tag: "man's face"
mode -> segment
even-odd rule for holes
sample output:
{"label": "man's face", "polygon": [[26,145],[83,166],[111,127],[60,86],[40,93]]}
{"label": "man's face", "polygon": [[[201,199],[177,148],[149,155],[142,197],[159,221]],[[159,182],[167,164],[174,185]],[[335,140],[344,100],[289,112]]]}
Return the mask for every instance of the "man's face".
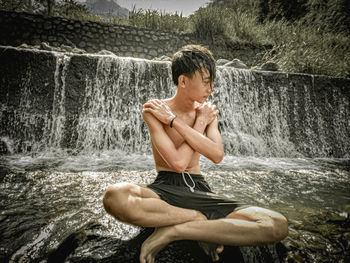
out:
{"label": "man's face", "polygon": [[204,103],[208,98],[213,91],[213,84],[210,79],[210,75],[208,70],[204,68],[202,70],[198,70],[193,74],[191,78],[188,78],[188,82],[186,86],[188,90],[190,96],[196,101],[200,103]]}

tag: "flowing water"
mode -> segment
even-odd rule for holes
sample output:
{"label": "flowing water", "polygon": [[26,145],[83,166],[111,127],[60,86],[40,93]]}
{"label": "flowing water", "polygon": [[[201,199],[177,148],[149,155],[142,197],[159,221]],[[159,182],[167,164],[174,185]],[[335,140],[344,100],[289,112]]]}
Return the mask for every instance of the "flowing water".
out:
{"label": "flowing water", "polygon": [[[118,240],[126,240],[138,234],[139,228],[118,222],[104,212],[101,201],[105,187],[116,182],[149,183],[155,178],[152,155],[127,154],[114,151],[97,154],[81,155],[77,156],[50,154],[40,154],[35,156],[17,155],[1,158],[2,170],[0,185],[1,206],[0,225],[1,230],[0,253],[1,258],[10,262],[46,262],[50,255],[57,252],[72,234],[82,233],[86,236],[97,236],[101,238],[90,242],[86,241],[76,247],[71,247],[65,258],[66,262],[88,259],[102,260],[120,252],[111,244],[106,246],[103,242],[104,238],[114,237]],[[346,160],[289,158],[255,158],[227,156],[220,165],[213,165],[202,158],[203,174],[215,191],[237,200],[241,200],[247,203],[273,209],[282,213],[288,218],[290,225],[290,236],[283,242],[288,249],[289,257],[293,257],[297,254],[308,262],[344,262],[350,256],[346,250],[349,246],[350,162]],[[262,262],[256,258],[244,262]],[[247,251],[246,258],[255,253]]]}
{"label": "flowing water", "polygon": [[[143,102],[154,97],[165,98],[167,94],[174,92],[170,79],[169,64],[165,63],[109,56],[91,56],[97,60],[96,71],[83,77],[85,88],[80,109],[73,122],[74,128],[67,138],[68,101],[73,88],[70,83],[70,67],[74,58],[57,53],[55,76],[52,111],[41,115],[31,115],[27,113],[35,104],[31,70],[23,81],[20,103],[9,126],[13,125],[12,132],[0,138],[9,153],[0,157],[0,262],[134,262],[138,251],[125,250],[121,243],[140,234],[140,228],[120,223],[104,212],[101,200],[107,186],[117,182],[150,183],[155,178],[154,164],[149,145],[149,138],[140,114]],[[265,250],[252,247],[241,248],[241,262],[350,262],[350,180],[349,139],[346,133],[350,115],[349,102],[337,93],[328,105],[335,114],[331,124],[324,118],[321,108],[312,101],[312,87],[303,86],[303,101],[292,97],[286,81],[282,81],[276,88],[266,84],[250,71],[220,67],[215,85],[215,92],[210,100],[221,110],[219,126],[223,137],[226,155],[222,163],[216,166],[204,158],[201,159],[202,172],[214,191],[245,203],[269,208],[280,212],[287,217],[290,225],[290,235],[283,241],[281,246],[267,246]],[[190,255],[182,261],[168,249],[166,256],[160,256],[159,262],[203,262]],[[332,127],[342,158],[326,158],[333,147],[329,139],[328,127]],[[35,136],[35,129],[44,122],[40,136]],[[299,126],[291,130],[291,117]],[[1,105],[1,109],[7,111],[6,105]],[[234,262],[227,256],[225,262]]]}

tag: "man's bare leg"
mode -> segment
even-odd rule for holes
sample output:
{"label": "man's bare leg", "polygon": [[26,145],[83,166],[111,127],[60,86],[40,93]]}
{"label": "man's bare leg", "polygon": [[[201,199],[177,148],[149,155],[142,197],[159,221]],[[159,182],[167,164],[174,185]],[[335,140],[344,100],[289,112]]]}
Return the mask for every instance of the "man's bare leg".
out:
{"label": "man's bare leg", "polygon": [[235,245],[239,246],[250,245],[255,245],[279,242],[288,235],[288,227],[287,220],[279,213],[259,207],[248,207],[231,213],[224,219],[213,220],[193,221],[171,226],[157,228],[154,232],[143,244],[141,249],[140,260],[141,263],[153,263],[156,255],[164,246],[173,241],[180,240],[196,240],[226,245]]}
{"label": "man's bare leg", "polygon": [[186,209],[170,205],[161,199],[155,192],[148,188],[126,183],[121,183],[108,187],[103,198],[103,203],[106,211],[120,221],[138,226],[147,227],[159,227],[179,224],[196,220],[206,220],[206,218],[203,214],[196,210]]}
{"label": "man's bare leg", "polygon": [[[153,191],[148,188],[137,185],[125,183],[120,183],[113,186],[109,186],[107,189],[103,199],[103,203],[106,211],[120,221],[144,227],[159,227],[173,225],[198,220],[207,220],[206,216],[195,210],[186,209],[172,206],[160,199],[160,197]],[[216,244],[203,242],[199,242],[200,246],[208,256],[212,257],[213,260],[218,259],[218,254],[223,251],[223,246]]]}

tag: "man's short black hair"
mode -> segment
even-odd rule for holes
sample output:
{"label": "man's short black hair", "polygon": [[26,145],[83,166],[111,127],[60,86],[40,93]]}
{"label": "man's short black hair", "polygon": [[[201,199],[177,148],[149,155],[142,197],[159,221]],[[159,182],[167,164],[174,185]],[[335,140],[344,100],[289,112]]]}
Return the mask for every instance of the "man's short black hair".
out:
{"label": "man's short black hair", "polygon": [[198,70],[202,71],[204,69],[208,69],[210,77],[210,81],[213,82],[215,78],[216,72],[215,61],[211,51],[204,47],[200,45],[187,45],[183,47],[172,56],[172,62],[171,66],[173,81],[176,86],[178,85],[178,77],[183,74],[190,77]]}

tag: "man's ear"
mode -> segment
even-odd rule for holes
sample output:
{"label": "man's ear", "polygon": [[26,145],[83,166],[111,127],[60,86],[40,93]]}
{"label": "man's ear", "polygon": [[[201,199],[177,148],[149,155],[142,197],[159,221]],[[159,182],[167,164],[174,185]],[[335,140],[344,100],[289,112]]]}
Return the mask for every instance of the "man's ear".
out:
{"label": "man's ear", "polygon": [[181,74],[178,78],[178,81],[179,87],[184,88],[185,88],[186,84],[186,76],[182,74],[182,76]]}

